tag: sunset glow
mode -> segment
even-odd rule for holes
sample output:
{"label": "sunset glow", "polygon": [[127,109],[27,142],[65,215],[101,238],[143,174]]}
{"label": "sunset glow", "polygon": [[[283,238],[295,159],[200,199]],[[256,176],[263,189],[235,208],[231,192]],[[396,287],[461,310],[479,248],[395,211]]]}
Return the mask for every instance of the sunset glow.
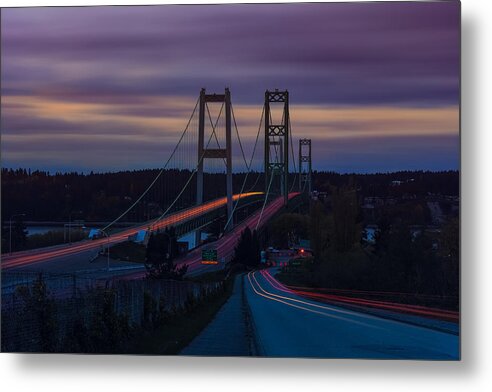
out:
{"label": "sunset glow", "polygon": [[[52,170],[96,171],[160,167],[186,124],[202,86],[213,92],[230,86],[237,121],[247,151],[251,152],[261,113],[264,90],[273,88],[288,89],[291,95],[291,116],[294,138],[309,137],[313,139],[315,169],[363,172],[420,169],[438,170],[457,169],[459,165],[459,5],[455,2],[436,3],[364,4],[292,4],[283,6],[279,29],[270,29],[270,22],[277,13],[275,5],[180,6],[4,9],[2,13],[2,111],[1,124],[3,161],[6,167],[29,167]],[[256,165],[260,168],[262,154],[258,154]]]}

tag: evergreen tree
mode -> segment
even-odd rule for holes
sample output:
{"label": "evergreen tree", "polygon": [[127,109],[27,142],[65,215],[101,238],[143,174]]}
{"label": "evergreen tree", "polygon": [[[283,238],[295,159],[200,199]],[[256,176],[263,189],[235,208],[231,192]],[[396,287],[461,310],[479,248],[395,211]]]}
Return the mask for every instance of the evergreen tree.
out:
{"label": "evergreen tree", "polygon": [[338,251],[344,252],[350,250],[357,241],[357,225],[358,207],[357,196],[355,188],[351,186],[345,187],[332,187],[332,201],[335,235],[335,246]]}
{"label": "evergreen tree", "polygon": [[324,210],[323,205],[320,201],[317,201],[312,204],[310,212],[310,220],[309,218],[310,225],[309,230],[311,246],[313,250],[315,259],[319,261],[322,253],[328,246],[329,242],[329,238],[327,217]]}
{"label": "evergreen tree", "polygon": [[187,266],[178,267],[174,262],[174,260],[178,255],[178,245],[175,230],[173,227],[167,228],[162,232],[152,233],[149,239],[146,251],[146,257],[145,266],[147,270],[148,277],[158,279],[182,279],[187,271]]}
{"label": "evergreen tree", "polygon": [[240,238],[237,245],[235,249],[235,258],[236,262],[246,265],[246,266],[255,267],[259,265],[261,260],[261,256],[260,253],[261,251],[259,239],[255,229],[252,233],[248,226],[246,227],[241,234]]}
{"label": "evergreen tree", "polygon": [[257,231],[255,229],[252,234],[252,240],[251,253],[250,257],[251,263],[250,265],[255,267],[259,265],[261,261],[261,246]]}
{"label": "evergreen tree", "polygon": [[25,249],[27,241],[27,236],[28,232],[22,216],[17,216],[12,224],[11,239],[12,251],[17,251]]}

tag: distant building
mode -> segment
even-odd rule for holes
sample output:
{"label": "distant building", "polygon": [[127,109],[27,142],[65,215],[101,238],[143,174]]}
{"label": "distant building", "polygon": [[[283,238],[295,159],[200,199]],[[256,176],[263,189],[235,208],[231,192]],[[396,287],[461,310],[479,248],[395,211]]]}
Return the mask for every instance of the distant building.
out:
{"label": "distant building", "polygon": [[364,229],[362,240],[369,244],[375,244],[376,242],[376,235],[378,230],[378,226],[376,225],[367,225]]}
{"label": "distant building", "polygon": [[138,232],[132,235],[128,236],[128,240],[137,243],[147,246],[150,236],[150,231],[146,230],[139,230]]}
{"label": "distant building", "polygon": [[104,236],[103,232],[99,229],[90,229],[88,236],[89,239],[96,239],[101,238]]}

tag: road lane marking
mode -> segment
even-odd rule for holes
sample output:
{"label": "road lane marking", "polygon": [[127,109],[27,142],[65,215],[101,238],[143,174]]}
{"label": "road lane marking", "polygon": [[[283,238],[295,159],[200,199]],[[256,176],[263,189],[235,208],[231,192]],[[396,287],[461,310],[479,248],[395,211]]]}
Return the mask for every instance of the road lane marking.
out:
{"label": "road lane marking", "polygon": [[375,307],[381,309],[400,312],[409,313],[413,315],[420,316],[427,315],[435,317],[445,317],[453,319],[457,312],[448,311],[439,309],[432,309],[421,306],[391,303],[390,302],[378,301],[356,298],[340,297],[340,296],[301,291],[292,290],[283,285],[277,280],[267,271],[261,271],[262,275],[267,279],[272,286],[278,290],[286,292],[295,295],[307,296],[316,301],[317,298],[329,299],[344,303],[355,304],[359,306],[364,306]]}
{"label": "road lane marking", "polygon": [[[405,335],[409,338],[422,344],[426,344],[427,340],[421,337],[410,331],[415,329],[419,330],[423,330],[446,334],[445,332],[438,332],[419,325],[408,324],[402,321],[382,318],[375,316],[369,315],[365,315],[360,313],[354,312],[344,312],[343,310],[335,309],[329,307],[325,307],[331,310],[349,314],[358,317],[365,318],[378,321],[383,322],[387,324],[397,325],[406,327],[406,331],[402,331],[399,333]],[[263,289],[258,282],[258,286],[264,291],[272,296],[276,296],[282,298],[289,299],[289,298],[277,295],[269,292]],[[290,300],[302,302],[316,307],[317,305],[305,302],[290,298]],[[385,330],[390,331],[391,329],[382,327],[378,327],[372,326],[372,328],[376,328]],[[262,274],[262,275],[266,280],[266,276]],[[256,280],[254,276],[252,277]],[[360,322],[362,324],[366,324],[361,322]]]}
{"label": "road lane marking", "polygon": [[[317,304],[310,302],[304,301],[299,299],[287,297],[272,293],[262,288],[261,288],[264,292],[270,295],[300,303],[310,306],[323,309],[348,315],[373,320],[380,320],[380,318],[371,315],[367,315],[352,311],[339,309],[339,308],[326,305]],[[263,273],[262,275],[272,287],[276,288]],[[298,296],[293,292],[288,292],[291,294]],[[286,291],[285,289],[281,291]]]}
{"label": "road lane marking", "polygon": [[[254,272],[250,272],[247,276],[251,286],[255,293],[258,295],[273,301],[279,302],[292,307],[302,310],[321,315],[327,317],[337,319],[364,326],[369,328],[378,329],[386,329],[381,327],[376,326],[359,321],[336,315],[308,308],[288,302],[289,301],[299,302],[309,306],[318,307],[329,310],[342,313],[346,313],[355,316],[365,318],[369,318],[375,320],[379,320],[374,317],[366,317],[363,315],[359,315],[355,313],[341,311],[336,309],[333,309],[329,307],[325,307],[294,299],[277,295],[264,290],[257,280],[255,276],[256,271]],[[251,279],[251,275],[260,290],[262,290],[265,294],[262,293],[257,290]]]}

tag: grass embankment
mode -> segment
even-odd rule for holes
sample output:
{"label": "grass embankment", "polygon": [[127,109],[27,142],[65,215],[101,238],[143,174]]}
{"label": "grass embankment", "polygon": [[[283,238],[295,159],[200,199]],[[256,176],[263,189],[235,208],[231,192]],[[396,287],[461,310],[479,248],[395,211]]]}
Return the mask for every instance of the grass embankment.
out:
{"label": "grass embankment", "polygon": [[[14,252],[19,251],[35,249],[48,247],[65,244],[68,244],[68,235],[66,231],[64,234],[63,230],[55,230],[55,229],[44,233],[34,234],[27,236],[25,245],[20,248],[16,247],[13,243],[12,249]],[[77,230],[72,230],[70,237],[71,243],[77,242],[86,239],[87,235],[83,231]],[[7,246],[2,246],[2,254],[6,254],[9,250],[8,243]]]}
{"label": "grass embankment", "polygon": [[384,281],[378,280],[374,271],[378,271],[377,260],[372,260],[361,248],[356,248],[348,252],[331,255],[330,259],[317,262],[312,259],[301,259],[299,265],[292,265],[282,268],[276,276],[279,281],[287,286],[300,288],[304,291],[377,301],[385,301],[398,304],[413,305],[444,309],[454,311],[458,310],[456,297],[416,291],[412,292],[396,287],[388,287],[384,285]]}
{"label": "grass embankment", "polygon": [[[158,355],[176,355],[190,343],[212,320],[220,309],[228,300],[232,292],[235,274],[231,273],[225,281],[224,286],[224,290],[202,302],[191,305],[184,311],[170,316],[165,319],[162,324],[158,326],[153,330],[144,332],[130,343],[128,353]],[[221,277],[225,276],[225,272],[220,272],[208,274],[199,278],[194,278],[195,281],[209,282]]]}
{"label": "grass embankment", "polygon": [[372,262],[368,256],[361,247],[355,247],[355,249],[342,253],[332,251],[329,255],[325,253],[323,259],[319,260],[312,258],[304,258],[296,259],[297,265],[292,265],[282,269],[277,276],[285,285],[302,286],[317,288],[322,288],[327,287],[339,289],[355,289],[375,285],[371,280],[371,274]]}
{"label": "grass embankment", "polygon": [[110,251],[110,257],[115,260],[125,261],[139,263],[145,263],[146,249],[144,245],[129,241],[126,241],[121,243],[111,246]]}

